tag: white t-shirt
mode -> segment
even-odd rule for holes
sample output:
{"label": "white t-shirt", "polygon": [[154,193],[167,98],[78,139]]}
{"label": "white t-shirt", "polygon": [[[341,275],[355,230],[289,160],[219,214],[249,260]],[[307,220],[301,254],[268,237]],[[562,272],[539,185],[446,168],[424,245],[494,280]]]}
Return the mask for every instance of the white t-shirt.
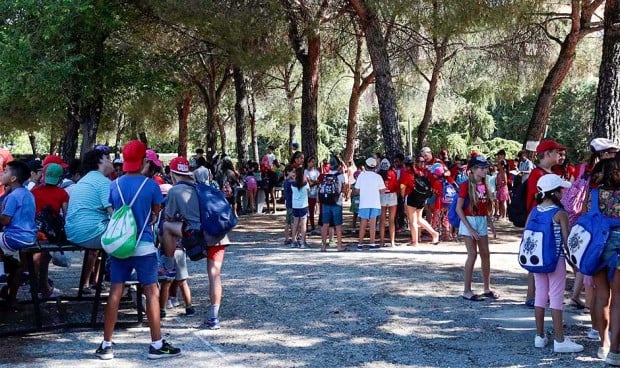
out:
{"label": "white t-shirt", "polygon": [[294,183],[291,187],[292,191],[292,209],[301,209],[309,207],[308,201],[308,197],[309,185],[306,183],[301,189],[297,187]]}
{"label": "white t-shirt", "polygon": [[359,208],[381,209],[380,194],[380,190],[384,189],[386,188],[382,177],[378,174],[372,171],[365,171],[360,173],[355,184],[355,188],[360,190],[360,199]]}
{"label": "white t-shirt", "polygon": [[273,165],[273,163],[276,158],[275,154],[273,153],[270,153],[266,154],[267,158],[268,158],[269,166],[270,167],[274,166]]}
{"label": "white t-shirt", "polygon": [[[316,168],[310,169],[312,170],[305,169],[304,174],[306,178],[315,182],[316,182],[320,174],[320,173]],[[310,192],[309,197],[312,198],[316,198],[318,193],[318,182],[317,184],[310,187]]]}

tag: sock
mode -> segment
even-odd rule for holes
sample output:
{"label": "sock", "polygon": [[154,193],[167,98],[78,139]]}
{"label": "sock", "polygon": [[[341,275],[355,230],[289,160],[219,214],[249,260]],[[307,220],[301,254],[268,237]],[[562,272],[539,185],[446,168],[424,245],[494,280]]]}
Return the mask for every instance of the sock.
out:
{"label": "sock", "polygon": [[151,346],[155,349],[160,349],[163,345],[163,339],[160,339],[156,341],[152,341]]}
{"label": "sock", "polygon": [[209,317],[210,319],[214,318],[218,318],[219,313],[219,309],[220,305],[219,304],[217,305],[213,304],[210,306]]}
{"label": "sock", "polygon": [[104,348],[110,347],[112,346],[112,342],[111,341],[107,341],[103,340],[101,345],[103,349]]}
{"label": "sock", "polygon": [[174,257],[162,256],[165,268],[169,270],[171,270],[175,268],[175,259]]}

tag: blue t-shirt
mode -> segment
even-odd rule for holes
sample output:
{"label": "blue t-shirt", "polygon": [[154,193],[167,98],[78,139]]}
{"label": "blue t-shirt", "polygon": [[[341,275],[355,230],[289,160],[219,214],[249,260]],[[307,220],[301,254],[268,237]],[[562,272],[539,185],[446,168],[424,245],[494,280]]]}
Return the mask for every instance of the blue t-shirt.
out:
{"label": "blue t-shirt", "polygon": [[[133,214],[136,220],[138,235],[146,222],[150,222],[151,219],[150,214],[151,206],[163,204],[164,199],[158,184],[153,179],[148,179],[138,195],[132,207]],[[123,205],[117,187],[116,181],[121,190],[125,203],[129,205],[146,177],[142,175],[124,175],[110,184],[109,200],[115,210]],[[149,254],[155,252],[153,232],[152,227],[147,224],[133,256],[140,256]]]}
{"label": "blue t-shirt", "polygon": [[107,210],[112,204],[109,202],[110,186],[111,181],[100,172],[95,170],[89,172],[83,177],[72,188],[68,204],[68,208],[65,220],[65,230],[69,241],[77,244],[85,242],[103,234],[109,221],[109,216]]}
{"label": "blue t-shirt", "polygon": [[7,238],[11,241],[8,245],[15,250],[20,249],[24,247],[33,245],[36,241],[37,229],[35,223],[35,213],[36,209],[34,197],[25,187],[20,187],[12,190],[4,199],[2,215],[11,217],[9,224],[5,225],[3,231]]}
{"label": "blue t-shirt", "polygon": [[292,201],[293,203],[292,194],[292,187],[293,181],[289,179],[286,179],[283,184],[283,189],[285,201],[285,207],[288,209],[292,209]]}

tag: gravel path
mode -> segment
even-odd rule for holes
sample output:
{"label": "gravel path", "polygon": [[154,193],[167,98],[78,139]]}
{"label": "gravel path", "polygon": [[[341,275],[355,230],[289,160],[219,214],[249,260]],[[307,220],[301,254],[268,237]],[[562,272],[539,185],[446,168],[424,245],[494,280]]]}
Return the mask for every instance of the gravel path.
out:
{"label": "gravel path", "polygon": [[[245,367],[516,367],[559,366],[563,367],[604,366],[603,362],[595,358],[597,345],[584,337],[589,327],[589,317],[567,307],[565,315],[566,334],[586,346],[584,352],[576,354],[553,354],[552,346],[537,350],[533,347],[534,327],[533,311],[523,306],[525,291],[525,273],[517,264],[518,232],[507,225],[491,243],[492,285],[502,297],[496,301],[470,302],[461,298],[465,249],[462,243],[425,244],[415,248],[402,246],[373,251],[336,253],[334,248],[324,254],[318,251],[319,239],[310,236],[311,249],[291,249],[282,245],[283,214],[278,215],[257,215],[243,218],[232,236],[234,243],[227,251],[223,275],[225,294],[221,311],[222,329],[214,332],[200,328],[202,316],[184,317],[182,308],[169,312],[170,316],[163,321],[165,337],[183,349],[184,355],[173,362],[147,362],[145,357],[149,336],[147,327],[119,329],[114,338],[116,359],[108,362],[100,361],[92,354],[102,335],[102,330],[74,330],[0,339],[4,351],[0,356],[0,366],[55,367],[77,366],[104,367],[163,366],[171,363],[184,366]],[[208,286],[203,262],[192,262],[190,266],[192,292],[201,312],[208,304]],[[79,255],[75,255],[76,263],[70,271],[51,267],[51,277],[67,290],[78,281],[67,274],[79,274]],[[474,292],[482,292],[478,268],[474,280]],[[46,316],[54,317],[53,303],[46,307]],[[27,322],[29,311],[25,310],[20,317]],[[5,315],[0,321],[5,326],[10,323]],[[347,235],[351,250],[355,241]],[[551,330],[551,322],[548,316],[547,328]]]}

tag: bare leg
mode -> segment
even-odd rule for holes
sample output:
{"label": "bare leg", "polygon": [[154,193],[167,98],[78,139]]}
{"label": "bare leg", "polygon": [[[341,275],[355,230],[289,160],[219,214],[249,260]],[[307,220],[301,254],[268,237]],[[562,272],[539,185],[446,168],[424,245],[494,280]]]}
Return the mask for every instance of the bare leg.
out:
{"label": "bare leg", "polygon": [[611,284],[611,303],[609,319],[610,323],[611,338],[610,347],[610,351],[614,353],[620,353],[620,273],[616,268]]}
{"label": "bare leg", "polygon": [[[113,330],[118,317],[118,310],[124,287],[124,283],[116,283],[111,285],[109,294],[105,310],[104,319],[104,340],[110,342],[112,341]],[[157,317],[159,318],[159,314]]]}
{"label": "bare leg", "polygon": [[406,212],[406,214],[409,222],[410,238],[411,238],[410,245],[416,246],[419,244],[418,237],[418,230],[419,232],[417,217],[414,213],[416,209],[413,207],[407,205],[405,206]]}
{"label": "bare leg", "polygon": [[491,291],[490,286],[490,256],[488,240],[488,236],[481,236],[479,240],[477,241],[479,253],[481,261],[481,265],[483,285],[485,293]]}
{"label": "bare leg", "polygon": [[170,295],[170,287],[172,282],[170,281],[160,281],[160,293],[159,308],[162,309],[162,310],[166,308],[166,305]]}
{"label": "bare leg", "polygon": [[380,238],[380,245],[383,246],[385,241],[385,223],[386,219],[387,207],[381,207],[380,222],[379,236]]}
{"label": "bare leg", "polygon": [[477,255],[477,247],[476,240],[469,236],[465,236],[465,242],[467,250],[467,257],[464,268],[464,289],[463,296],[470,297],[473,293],[471,287],[473,276],[473,269],[476,261]]}
{"label": "bare leg", "polygon": [[610,291],[610,286],[607,279],[607,268],[604,269],[592,277],[595,285],[594,291],[593,306],[591,310],[593,322],[593,327],[598,330],[601,341],[601,347],[609,347],[610,343],[608,335],[610,313],[609,309]]}
{"label": "bare leg", "polygon": [[[363,244],[365,235],[365,230],[369,223],[370,222],[366,219],[362,218],[360,220],[360,224],[359,235],[358,240],[360,245]],[[374,227],[373,230],[374,232]]]}
{"label": "bare leg", "polygon": [[535,307],[535,319],[536,325],[537,335],[544,339],[545,336],[544,326],[545,308],[539,307]]}
{"label": "bare leg", "polygon": [[191,306],[192,304],[192,300],[191,291],[188,283],[187,280],[180,280],[182,281],[177,281],[178,284],[186,307]]}
{"label": "bare leg", "polygon": [[376,242],[376,222],[377,218],[375,217],[372,218],[368,220],[369,224],[369,230],[370,244],[375,244]]}
{"label": "bare leg", "polygon": [[[159,291],[157,283],[147,285],[143,286],[144,295],[146,296],[146,313],[149,323],[151,338],[152,341],[157,341],[161,339],[161,329],[159,307]],[[117,313],[118,311],[118,304],[117,306]]]}

